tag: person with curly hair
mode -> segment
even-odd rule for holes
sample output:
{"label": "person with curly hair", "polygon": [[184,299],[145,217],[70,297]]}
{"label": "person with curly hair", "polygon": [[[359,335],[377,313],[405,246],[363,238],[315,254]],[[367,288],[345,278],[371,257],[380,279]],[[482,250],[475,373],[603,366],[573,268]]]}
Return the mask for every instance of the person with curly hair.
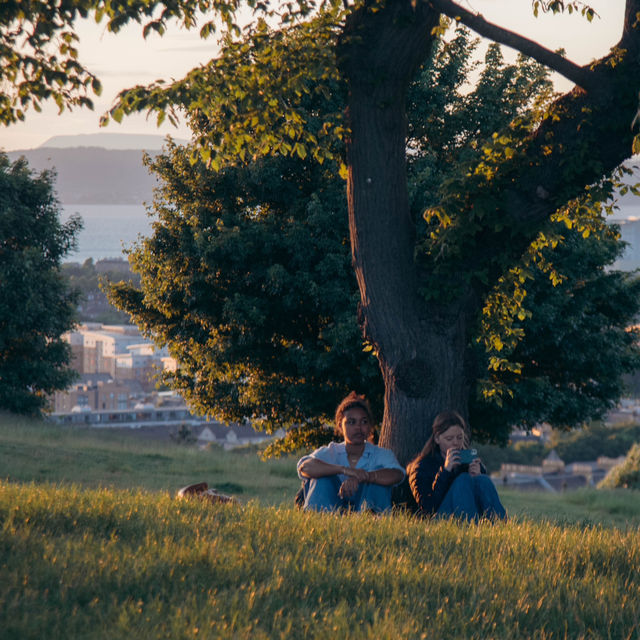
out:
{"label": "person with curly hair", "polygon": [[298,474],[303,481],[304,497],[304,509],[320,511],[361,511],[366,510],[377,513],[391,510],[391,489],[405,478],[405,473],[392,451],[372,444],[371,439],[374,424],[370,404],[364,396],[351,392],[337,407],[335,418],[336,433],[343,437],[343,443],[333,442],[300,459],[297,466]]}

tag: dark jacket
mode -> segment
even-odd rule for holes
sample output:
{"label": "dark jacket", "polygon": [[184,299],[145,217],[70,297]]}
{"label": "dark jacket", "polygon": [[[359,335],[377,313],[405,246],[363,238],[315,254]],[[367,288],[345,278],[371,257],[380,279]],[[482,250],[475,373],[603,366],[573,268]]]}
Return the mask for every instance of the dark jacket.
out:
{"label": "dark jacket", "polygon": [[[425,515],[431,515],[436,513],[452,483],[460,474],[468,470],[468,465],[459,465],[451,471],[444,469],[444,457],[438,452],[434,452],[420,460],[408,473],[408,482],[420,512]],[[482,466],[482,473],[486,473],[486,469]]]}

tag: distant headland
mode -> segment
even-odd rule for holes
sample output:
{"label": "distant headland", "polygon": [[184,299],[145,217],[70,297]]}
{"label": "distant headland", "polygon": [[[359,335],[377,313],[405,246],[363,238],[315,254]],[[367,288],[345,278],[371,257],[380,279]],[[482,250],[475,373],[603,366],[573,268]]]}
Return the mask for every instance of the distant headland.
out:
{"label": "distant headland", "polygon": [[[156,179],[143,164],[143,152],[155,155],[160,152],[165,141],[164,136],[100,133],[94,134],[53,136],[38,148],[12,151],[7,154],[12,161],[23,156],[35,172],[54,169],[56,173],[55,191],[62,204],[133,204],[140,205],[151,201]],[[175,139],[175,143],[182,144],[187,141]]]}
{"label": "distant headland", "polygon": [[[134,134],[100,133],[93,134],[63,135],[53,136],[37,148],[66,148],[95,147],[107,149],[157,151],[161,150],[166,140],[166,136],[158,135]],[[177,144],[185,144],[187,140],[173,138]]]}

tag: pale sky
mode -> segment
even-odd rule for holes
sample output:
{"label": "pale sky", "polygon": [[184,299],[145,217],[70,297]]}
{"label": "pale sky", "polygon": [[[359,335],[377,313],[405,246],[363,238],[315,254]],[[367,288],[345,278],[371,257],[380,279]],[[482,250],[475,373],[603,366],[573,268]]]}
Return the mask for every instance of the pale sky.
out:
{"label": "pale sky", "polygon": [[[144,116],[132,116],[124,118],[122,124],[112,123],[105,129],[98,126],[99,116],[111,106],[119,90],[139,84],[147,84],[161,78],[166,80],[180,78],[193,67],[206,62],[216,55],[215,38],[204,41],[200,40],[196,30],[190,32],[173,27],[163,38],[152,34],[146,41],[142,38],[140,25],[130,27],[116,35],[106,32],[103,24],[96,25],[91,19],[76,25],[81,38],[79,50],[81,62],[100,78],[103,84],[103,95],[94,98],[95,110],[78,109],[58,115],[56,106],[46,107],[40,114],[31,110],[26,113],[26,122],[0,128],[0,147],[6,150],[25,149],[37,147],[53,135],[83,134],[105,132],[111,133],[168,134],[178,138],[190,138],[187,127],[176,129],[168,124],[158,130],[152,117],[148,122]],[[588,0],[588,4],[601,15],[589,23],[579,15],[542,15],[536,19],[532,15],[531,0],[465,0],[464,7],[481,12],[486,19],[536,40],[551,49],[565,48],[568,58],[579,64],[584,64],[607,53],[620,38],[625,0]],[[561,79],[556,83],[560,90],[567,90],[572,85]]]}

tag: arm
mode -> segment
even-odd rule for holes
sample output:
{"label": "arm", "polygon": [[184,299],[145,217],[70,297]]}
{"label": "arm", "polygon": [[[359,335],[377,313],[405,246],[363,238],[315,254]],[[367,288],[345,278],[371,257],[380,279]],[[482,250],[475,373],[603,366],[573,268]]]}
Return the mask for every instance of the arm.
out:
{"label": "arm", "polygon": [[392,468],[383,468],[367,472],[368,477],[366,482],[385,486],[393,486],[400,483],[404,477],[404,473],[398,469]]}
{"label": "arm", "polygon": [[306,478],[315,478],[341,474],[349,477],[354,478],[360,482],[372,483],[384,486],[390,486],[401,482],[403,478],[403,474],[400,470],[392,468],[378,469],[373,471],[369,471],[328,463],[316,458],[308,458],[299,466],[299,473]]}
{"label": "arm", "polygon": [[428,457],[421,460],[417,467],[413,468],[409,476],[409,481],[410,487],[417,504],[422,512],[429,514],[435,513],[442,502],[456,474],[446,469],[437,458]]}
{"label": "arm", "polygon": [[300,475],[307,478],[316,478],[340,474],[347,475],[354,475],[347,472],[350,471],[356,471],[345,466],[329,463],[314,457],[309,457],[301,463],[298,469]]}
{"label": "arm", "polygon": [[405,470],[399,463],[395,455],[391,450],[381,447],[375,447],[371,450],[372,456],[370,459],[367,475],[364,481],[370,483],[388,487],[397,485],[401,483],[405,476]]}
{"label": "arm", "polygon": [[384,468],[371,471],[366,471],[362,469],[354,469],[348,468],[348,471],[352,473],[342,484],[339,495],[344,498],[348,498],[356,492],[360,483],[364,483],[377,484],[383,486],[394,486],[403,480],[404,476],[404,472],[400,470],[392,468]]}

